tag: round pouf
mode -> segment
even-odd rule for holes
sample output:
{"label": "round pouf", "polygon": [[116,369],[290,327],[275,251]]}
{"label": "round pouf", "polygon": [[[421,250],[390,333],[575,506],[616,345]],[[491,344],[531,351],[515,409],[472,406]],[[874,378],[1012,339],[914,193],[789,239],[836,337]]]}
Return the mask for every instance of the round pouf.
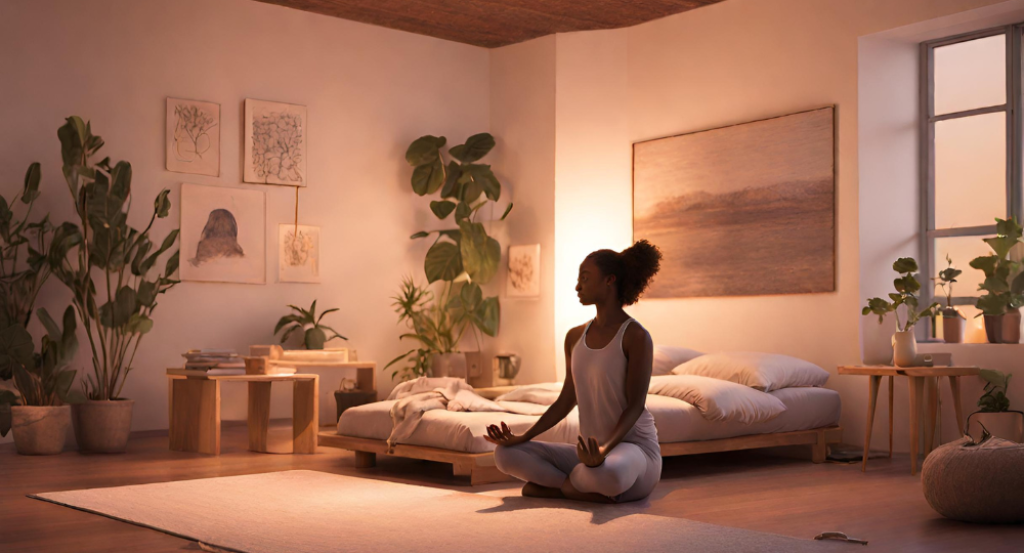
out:
{"label": "round pouf", "polygon": [[994,437],[978,445],[968,445],[967,438],[946,444],[936,449],[926,458],[922,470],[922,481],[925,498],[934,510],[948,518],[967,522],[986,523],[1024,523],[1024,445]]}

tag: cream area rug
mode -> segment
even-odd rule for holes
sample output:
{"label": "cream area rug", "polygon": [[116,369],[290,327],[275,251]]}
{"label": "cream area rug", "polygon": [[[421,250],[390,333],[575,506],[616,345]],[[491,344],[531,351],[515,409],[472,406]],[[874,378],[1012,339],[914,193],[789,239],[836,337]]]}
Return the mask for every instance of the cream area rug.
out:
{"label": "cream area rug", "polygon": [[594,505],[568,501],[483,495],[311,471],[297,470],[272,473],[37,494],[31,497],[159,530],[223,550],[258,553],[303,552],[398,553],[515,552],[684,552],[832,552],[850,545],[797,539],[641,513],[645,504]]}

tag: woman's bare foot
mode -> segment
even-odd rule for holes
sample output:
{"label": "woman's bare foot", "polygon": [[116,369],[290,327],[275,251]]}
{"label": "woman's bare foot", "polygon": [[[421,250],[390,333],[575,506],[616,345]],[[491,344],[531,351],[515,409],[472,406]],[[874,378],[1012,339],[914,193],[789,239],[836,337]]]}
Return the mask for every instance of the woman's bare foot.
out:
{"label": "woman's bare foot", "polygon": [[578,490],[572,485],[571,481],[568,477],[560,490],[561,496],[567,499],[581,501],[597,503],[613,504],[617,502],[610,497],[595,493],[582,492]]}
{"label": "woman's bare foot", "polygon": [[527,497],[558,499],[564,499],[565,497],[560,489],[547,487],[536,484],[532,482],[527,482],[522,489],[522,496]]}

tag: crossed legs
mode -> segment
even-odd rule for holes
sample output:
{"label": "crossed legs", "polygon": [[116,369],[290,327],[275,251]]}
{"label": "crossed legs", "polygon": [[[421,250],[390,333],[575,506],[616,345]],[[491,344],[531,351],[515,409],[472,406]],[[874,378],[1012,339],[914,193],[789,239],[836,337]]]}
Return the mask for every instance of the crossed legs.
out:
{"label": "crossed legs", "polygon": [[649,490],[632,489],[638,486],[647,487],[645,476],[648,470],[648,460],[639,447],[630,443],[620,443],[607,456],[604,463],[596,467],[588,467],[579,461],[575,445],[532,441],[510,447],[500,446],[495,449],[495,464],[499,470],[527,483],[522,490],[524,495],[537,497],[564,498],[597,502],[610,502],[629,501],[646,497]]}

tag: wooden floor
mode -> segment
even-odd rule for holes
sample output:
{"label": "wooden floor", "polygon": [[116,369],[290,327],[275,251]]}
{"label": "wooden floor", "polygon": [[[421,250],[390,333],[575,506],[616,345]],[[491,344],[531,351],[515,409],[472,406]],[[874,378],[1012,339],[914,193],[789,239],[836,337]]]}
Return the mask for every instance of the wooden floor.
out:
{"label": "wooden floor", "polygon": [[[870,542],[867,548],[850,544],[850,551],[950,552],[971,551],[1020,551],[1024,542],[1024,527],[970,525],[945,520],[931,510],[923,499],[919,478],[910,476],[907,456],[871,461],[867,475],[860,472],[859,465],[823,464],[754,452],[736,452],[665,459],[662,481],[650,499],[649,513],[808,539],[823,531],[838,530]],[[73,451],[50,457],[17,456],[11,443],[0,446],[0,551],[198,551],[197,544],[156,531],[24,497],[30,493],[191,479],[297,469],[307,469],[472,492],[516,488],[513,482],[470,488],[467,481],[452,476],[449,465],[383,457],[373,469],[354,469],[352,453],[321,447],[316,455],[264,454],[248,453],[246,426],[225,427],[221,456],[169,452],[167,434],[149,433],[134,437],[124,455],[83,455]],[[275,424],[271,437],[273,446],[288,448],[290,425]]]}

